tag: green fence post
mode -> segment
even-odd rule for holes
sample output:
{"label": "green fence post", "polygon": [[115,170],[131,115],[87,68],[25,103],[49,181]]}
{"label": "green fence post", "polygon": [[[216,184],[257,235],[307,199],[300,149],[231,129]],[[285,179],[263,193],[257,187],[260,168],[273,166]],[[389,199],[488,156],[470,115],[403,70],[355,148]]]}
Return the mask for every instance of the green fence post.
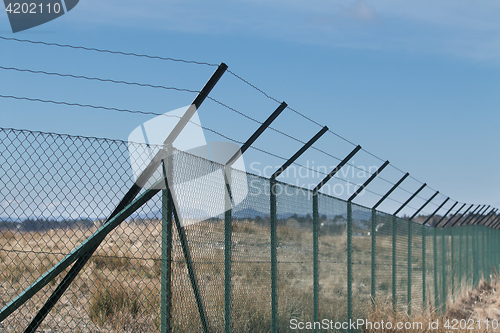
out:
{"label": "green fence post", "polygon": [[459,239],[459,270],[458,268],[459,273],[458,276],[459,280],[458,285],[461,291],[462,287],[462,283],[463,265],[462,263],[463,259],[462,260],[463,252],[462,248],[463,244],[463,229],[462,227],[458,227]]}
{"label": "green fence post", "polygon": [[450,243],[451,241],[450,248],[450,265],[451,273],[450,271],[451,283],[451,294],[453,297],[454,293],[454,283],[455,277],[454,279],[455,272],[454,267],[455,269],[454,260],[454,236],[455,238],[454,228],[449,228],[450,232],[450,238],[451,236]]}
{"label": "green fence post", "polygon": [[172,219],[173,209],[172,207],[173,203],[170,199],[170,196],[167,189],[162,191],[162,245],[161,268],[161,332],[169,333],[172,332],[172,323],[171,310],[172,306],[171,271],[172,247]]}
{"label": "green fence post", "polygon": [[408,234],[407,239],[408,237],[407,252],[408,250],[407,265],[408,270],[407,273],[407,303],[408,309],[407,307],[407,312],[410,317],[411,313],[411,305],[412,277],[412,227],[412,223],[410,220],[408,223]]}
{"label": "green fence post", "polygon": [[[225,333],[231,333],[231,263],[232,255],[231,251],[232,247],[232,211],[231,207],[226,207],[225,215],[224,232],[225,236],[224,255],[224,261],[225,289]],[[225,203],[231,203],[231,190],[230,186],[231,180],[231,167],[227,167],[225,171],[226,171],[226,184]]]}
{"label": "green fence post", "polygon": [[460,226],[459,228],[462,229],[462,233],[465,234],[465,256],[464,254],[465,264],[464,272],[465,278],[465,285],[468,285],[470,281],[469,262],[470,258],[469,247],[470,243],[469,236],[470,236],[468,231],[469,231],[467,227]]}
{"label": "green fence post", "polygon": [[422,294],[423,304],[422,302],[423,309],[425,312],[426,306],[426,228],[424,225],[422,228]]}
{"label": "green fence post", "polygon": [[271,264],[271,290],[272,322],[271,333],[277,333],[278,330],[277,325],[278,297],[277,292],[277,238],[276,232],[277,224],[276,226],[277,221],[276,184],[276,180],[271,177],[270,184],[271,189],[270,194],[270,228]]}
{"label": "green fence post", "polygon": [[[318,193],[314,191],[313,196],[313,267],[313,308],[313,318],[314,322],[319,322],[319,257],[319,235],[318,231],[319,217]],[[318,330],[315,326],[314,332],[318,332]]]}
{"label": "green fence post", "polygon": [[396,263],[396,244],[397,222],[396,224],[397,217],[393,215],[392,228],[392,297],[393,311],[396,312],[396,290],[397,284],[396,277],[397,279],[396,268],[397,268]]}
{"label": "green fence post", "polygon": [[[352,319],[352,252],[352,205],[349,200],[347,203],[347,320],[349,323]],[[351,332],[351,329],[349,327],[348,332]]]}
{"label": "green fence post", "polygon": [[486,267],[485,263],[486,255],[486,246],[485,231],[483,227],[482,226],[478,226],[478,228],[480,228],[482,238],[481,247],[481,274],[483,277],[483,278],[487,279],[488,277],[486,273]]}
{"label": "green fence post", "polygon": [[478,255],[477,250],[478,252],[477,241],[477,227],[475,226],[471,226],[471,228],[473,232],[472,239],[473,269],[473,287],[477,286],[479,281],[478,270]]}
{"label": "green fence post", "polygon": [[375,306],[375,302],[376,280],[376,221],[376,210],[372,208],[371,223],[371,291],[372,305]]}
{"label": "green fence post", "polygon": [[441,247],[442,249],[442,295],[441,306],[441,310],[443,314],[446,309],[447,295],[447,289],[446,280],[447,276],[446,271],[447,271],[446,248],[446,238],[447,240],[445,229],[441,229],[442,235],[441,237],[442,241]]}
{"label": "green fence post", "polygon": [[439,302],[440,296],[439,298],[438,281],[438,267],[437,262],[438,258],[437,251],[437,229],[435,226],[433,229],[433,252],[434,272],[434,304],[437,309],[439,306]]}

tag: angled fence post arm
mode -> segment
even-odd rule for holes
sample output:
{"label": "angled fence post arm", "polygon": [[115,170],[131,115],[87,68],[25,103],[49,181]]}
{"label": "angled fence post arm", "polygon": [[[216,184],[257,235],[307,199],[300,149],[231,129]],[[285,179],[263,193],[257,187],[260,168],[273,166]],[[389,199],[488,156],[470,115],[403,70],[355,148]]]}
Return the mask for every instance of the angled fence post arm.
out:
{"label": "angled fence post arm", "polygon": [[470,225],[470,222],[476,218],[476,216],[482,212],[486,205],[482,205],[484,206],[478,206],[468,217],[461,225]]}
{"label": "angled fence post arm", "polygon": [[[224,226],[224,290],[224,294],[225,312],[224,316],[225,322],[225,333],[231,333],[231,318],[232,288],[231,284],[232,246],[232,208],[225,211]],[[233,203],[231,188],[231,167],[246,151],[282,112],[288,105],[283,101],[274,112],[259,127],[231,158],[226,162],[224,175],[226,186],[228,198],[232,204]]]}
{"label": "angled fence post arm", "polygon": [[497,216],[498,212],[498,208],[492,215],[492,217],[490,217],[490,218],[486,223],[485,221],[485,226],[489,227],[488,228],[492,227],[495,223],[496,219],[497,221],[498,214]]}
{"label": "angled fence post arm", "polygon": [[459,224],[460,226],[465,225],[466,225],[467,222],[481,207],[479,204],[473,211],[469,213],[465,219]]}
{"label": "angled fence post arm", "polygon": [[426,224],[432,217],[434,217],[437,212],[445,205],[448,200],[449,202],[450,197],[447,197],[438,207],[424,222],[423,225],[427,225]]}
{"label": "angled fence post arm", "polygon": [[382,202],[386,200],[389,195],[409,176],[409,173],[407,173],[396,183],[395,183],[393,187],[372,207],[372,209],[376,209]]}
{"label": "angled fence post arm", "polygon": [[[452,223],[451,227],[455,226],[469,211],[474,205],[472,203],[466,210],[463,214],[461,214],[459,218],[458,218]],[[451,219],[444,224],[446,225]],[[458,224],[458,226],[461,226],[461,224]],[[462,205],[461,210],[463,207]],[[465,202],[464,205],[466,205]],[[455,213],[454,217],[456,215]]]}
{"label": "angled fence post arm", "polygon": [[439,193],[439,191],[436,191],[433,196],[426,201],[410,218],[409,221],[412,221],[422,209],[434,199]]}
{"label": "angled fence post arm", "polygon": [[490,227],[491,222],[492,222],[494,217],[496,217],[497,212],[498,214],[498,209],[495,209],[490,215],[484,222],[483,225],[487,227]]}
{"label": "angled fence post arm", "polygon": [[489,212],[487,208],[485,211],[487,213],[483,213],[483,215],[476,221],[474,225],[482,225],[483,221],[488,220],[490,216],[490,214],[495,210],[494,206]]}
{"label": "angled fence post arm", "polygon": [[385,161],[382,166],[378,167],[380,168],[368,178],[362,186],[358,187],[358,188],[351,196],[348,200],[348,202],[350,202],[364,190],[378,175],[388,164],[389,166],[389,161]]}
{"label": "angled fence post arm", "polygon": [[357,145],[353,150],[353,151],[340,162],[325,178],[313,189],[313,193],[318,191],[333,177],[334,177],[337,172],[361,149],[361,146]]}
{"label": "angled fence post arm", "polygon": [[[44,319],[81,270],[100,244],[100,242],[86,254],[81,256],[73,266],[63,279],[44,305],[39,311],[24,333],[30,333],[35,332]],[[165,141],[164,144],[172,144],[196,111],[201,105],[227,69],[227,64],[221,63],[194,100],[186,112],[176,125]],[[161,159],[154,158],[143,171],[137,180],[125,195],[110,216],[108,220],[114,216],[131,203],[138,194],[143,186],[148,180],[161,163]],[[155,157],[162,153],[160,150]]]}
{"label": "angled fence post arm", "polygon": [[[466,206],[465,202],[453,215],[449,218],[448,219],[443,226],[446,226],[461,210],[462,209]],[[451,211],[458,203],[458,201],[457,201],[438,222],[435,226],[439,226],[439,224]]]}
{"label": "angled fence post arm", "polygon": [[474,221],[471,220],[471,225],[477,225],[479,221],[481,221],[484,216],[485,212],[489,209],[490,205],[489,205],[483,209],[480,210],[477,215],[474,219]]}
{"label": "angled fence post arm", "polygon": [[[271,210],[270,219],[271,267],[271,288],[272,322],[271,332],[276,333],[278,330],[278,298],[277,275],[277,237],[276,233],[277,229],[277,206],[276,187],[277,183],[276,179],[324,134],[328,131],[328,127],[324,126],[317,134],[306,143],[271,176],[270,181],[271,188],[270,191],[270,202]],[[317,305],[316,302],[313,309],[315,314],[316,314]],[[314,281],[314,290],[317,283]],[[315,229],[313,221],[313,234]],[[317,245],[313,243],[313,247]]]}
{"label": "angled fence post arm", "polygon": [[489,204],[488,206],[484,211],[482,215],[474,223],[474,225],[481,225],[482,221],[488,216],[490,216],[488,215],[496,209],[494,208],[492,208],[491,211],[488,212],[489,207],[491,207]]}
{"label": "angled fence post arm", "polygon": [[500,225],[500,213],[494,220],[492,224],[492,228],[497,229]]}
{"label": "angled fence post arm", "polygon": [[425,183],[407,200],[397,211],[392,215],[396,215],[395,216],[414,198],[424,189],[427,184]]}

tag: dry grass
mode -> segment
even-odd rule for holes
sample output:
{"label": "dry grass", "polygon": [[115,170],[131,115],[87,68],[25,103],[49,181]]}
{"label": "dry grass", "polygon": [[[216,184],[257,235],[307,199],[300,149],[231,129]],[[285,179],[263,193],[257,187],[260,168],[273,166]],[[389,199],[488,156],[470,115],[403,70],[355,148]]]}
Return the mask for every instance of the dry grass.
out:
{"label": "dry grass", "polygon": [[[161,223],[157,220],[139,223],[123,223],[107,237],[41,328],[69,332],[158,332],[160,326],[161,290]],[[234,221],[232,241],[232,328],[234,332],[268,332],[271,326],[271,287],[269,226],[251,221]],[[0,237],[0,280],[3,304],[12,299],[96,230],[62,230],[39,233],[4,232]],[[312,230],[297,223],[278,224],[278,326],[282,332],[290,331],[290,319],[295,318],[306,321],[313,321],[313,271]],[[219,332],[224,329],[224,223],[220,221],[193,224],[185,228],[201,293],[212,331]],[[320,232],[319,244],[320,266],[320,318],[344,320],[346,316],[347,284],[345,271],[346,251],[345,229],[332,233]],[[172,270],[173,292],[172,325],[175,332],[201,332],[201,324],[180,242],[174,229]],[[370,285],[371,241],[367,236],[353,236],[353,293],[355,297],[353,312],[355,318],[403,319],[404,315],[394,314],[382,305],[371,314]],[[19,331],[48,296],[42,294],[6,320],[14,328],[4,332]],[[392,243],[390,237],[378,236],[377,241],[377,260],[386,261],[390,260]],[[377,300],[386,300],[391,291],[390,279],[377,278]],[[44,293],[48,294],[61,279],[61,274]],[[420,318],[435,318],[435,313],[420,313]],[[420,264],[416,258],[413,263],[417,269]],[[400,268],[403,277],[406,268]]]}
{"label": "dry grass", "polygon": [[[421,309],[408,316],[406,312],[400,311],[394,312],[391,303],[387,302],[377,304],[366,319],[373,324],[363,329],[365,333],[374,332],[381,333],[404,332],[414,333],[427,332],[439,333],[460,332],[496,332],[499,328],[492,328],[493,320],[497,325],[500,320],[500,281],[497,275],[495,274],[490,277],[490,282],[483,279],[480,282],[478,287],[472,289],[469,285],[463,284],[457,293],[455,298],[450,297],[448,301],[448,305],[444,314],[440,313],[430,303],[427,310],[423,311]],[[383,323],[391,322],[392,328],[388,328],[387,324],[382,328],[376,329],[374,323]],[[398,323],[407,324],[409,328],[399,330],[395,328]]]}

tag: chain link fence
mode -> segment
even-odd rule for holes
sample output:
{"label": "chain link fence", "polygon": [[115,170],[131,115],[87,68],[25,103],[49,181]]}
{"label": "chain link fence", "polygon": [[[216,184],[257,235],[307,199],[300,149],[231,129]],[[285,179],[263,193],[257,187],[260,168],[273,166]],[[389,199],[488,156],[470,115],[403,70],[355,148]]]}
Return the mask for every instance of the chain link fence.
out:
{"label": "chain link fence", "polygon": [[[314,321],[326,318],[335,322],[367,317],[373,302],[392,302],[395,309],[410,312],[425,308],[444,309],[449,297],[461,291],[464,286],[477,285],[481,277],[489,277],[499,264],[498,230],[477,226],[450,228],[432,228],[319,193],[316,206],[313,192],[277,181],[273,192],[270,180],[247,173],[230,186],[248,188],[248,195],[228,213],[219,214],[180,228],[167,213],[169,199],[168,191],[160,190],[108,234],[38,328],[39,332],[157,332],[170,330],[174,332],[268,332],[276,328],[281,332],[293,331],[290,320]],[[0,128],[0,291],[2,312],[55,265],[102,228],[109,216],[134,182],[130,168],[127,142]],[[67,268],[1,321],[0,332],[23,332],[71,268]],[[224,167],[178,151],[172,159],[179,166],[173,176],[180,183]],[[196,196],[185,195],[177,214],[198,219],[206,213],[201,210]],[[215,206],[221,198],[208,192],[206,200]]]}

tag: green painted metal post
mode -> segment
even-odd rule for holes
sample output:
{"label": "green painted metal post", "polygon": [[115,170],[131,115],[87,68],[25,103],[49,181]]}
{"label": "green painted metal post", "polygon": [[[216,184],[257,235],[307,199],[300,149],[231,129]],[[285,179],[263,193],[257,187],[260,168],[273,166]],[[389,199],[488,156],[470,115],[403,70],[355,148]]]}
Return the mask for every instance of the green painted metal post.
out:
{"label": "green painted metal post", "polygon": [[459,279],[458,286],[461,290],[462,289],[462,285],[463,265],[463,248],[462,250],[463,244],[463,229],[462,227],[458,227],[459,239],[459,272],[458,277]]}
{"label": "green painted metal post", "polygon": [[[225,271],[224,269],[225,281],[225,333],[231,333],[231,274],[232,252],[231,254],[232,246],[232,209],[226,209],[231,207],[226,207],[225,216],[224,232],[225,236],[224,249],[224,263]],[[230,186],[231,180],[231,167],[226,167],[226,185],[225,202],[231,204],[231,190]]]}
{"label": "green painted metal post", "polygon": [[376,246],[376,232],[377,214],[375,209],[372,209],[371,222],[371,293],[372,305],[375,306],[376,302]]}
{"label": "green painted metal post", "polygon": [[[165,181],[165,188],[162,192],[162,240],[161,275],[161,332],[170,333],[173,331],[172,325],[172,272],[171,268],[172,258],[172,222],[174,205],[168,184],[166,180],[173,177],[173,155],[169,153],[167,158],[163,160],[163,174]],[[166,148],[172,150],[171,144]]]}
{"label": "green painted metal post", "polygon": [[449,228],[450,230],[451,243],[450,248],[450,266],[451,270],[450,274],[451,280],[451,294],[453,297],[454,293],[455,281],[454,275],[455,277],[455,267],[454,258],[455,240],[454,242],[455,235],[455,231],[454,233],[455,228]]}
{"label": "green painted metal post", "polygon": [[477,226],[481,232],[482,239],[481,244],[481,274],[485,280],[486,279],[489,278],[488,277],[486,273],[486,266],[485,262],[486,256],[486,248],[485,229],[481,226]]}
{"label": "green painted metal post", "polygon": [[271,333],[278,333],[277,320],[278,305],[277,284],[277,234],[276,236],[277,228],[277,210],[276,187],[276,180],[271,177],[270,184],[271,189],[270,194],[270,231],[271,261],[271,298],[272,322]]}
{"label": "green painted metal post", "polygon": [[[349,323],[352,319],[352,205],[349,200],[347,203],[347,320]],[[351,332],[351,329],[349,328],[348,332]]]}
{"label": "green painted metal post", "polygon": [[479,281],[478,264],[478,248],[477,244],[478,240],[478,236],[477,227],[473,226],[471,226],[472,232],[473,230],[472,241],[473,262],[473,287],[477,286]]}
{"label": "green painted metal post", "polygon": [[434,273],[434,305],[437,309],[439,306],[439,302],[440,296],[439,298],[438,279],[438,267],[437,260],[438,262],[437,245],[437,228],[433,228],[433,253]]}
{"label": "green painted metal post", "polygon": [[408,238],[407,249],[408,254],[407,261],[408,270],[407,273],[407,303],[408,309],[407,307],[407,312],[410,317],[411,313],[411,303],[412,299],[411,295],[412,289],[412,226],[413,222],[409,221],[408,224],[408,231],[407,240]]}
{"label": "green painted metal post", "polygon": [[466,226],[459,227],[463,229],[463,233],[465,233],[465,240],[466,244],[465,247],[466,251],[465,256],[465,275],[466,281],[465,281],[467,285],[470,283],[471,279],[471,273],[469,269],[470,264],[469,266],[471,256],[470,245],[470,236],[471,238],[470,232],[470,228]]}
{"label": "green painted metal post", "polygon": [[[319,322],[319,232],[318,228],[319,220],[318,193],[314,191],[313,196],[313,308],[313,318],[314,322]],[[318,329],[315,327],[313,332],[317,333]]]}
{"label": "green painted metal post", "polygon": [[392,299],[393,311],[396,312],[396,299],[397,283],[397,279],[396,281],[397,276],[396,272],[397,270],[396,249],[397,241],[396,243],[397,225],[397,217],[393,215],[392,224]]}
{"label": "green painted metal post", "polygon": [[168,333],[172,332],[172,290],[171,286],[172,278],[171,270],[172,254],[172,225],[173,203],[170,199],[171,197],[168,192],[168,188],[162,191],[162,246],[161,269],[161,333]]}
{"label": "green painted metal post", "polygon": [[446,309],[447,293],[447,286],[446,282],[447,276],[446,272],[447,264],[446,255],[447,257],[446,244],[446,238],[447,240],[445,229],[441,229],[442,233],[441,238],[441,243],[442,241],[441,247],[442,267],[441,265],[442,275],[442,291],[441,310],[443,314]]}
{"label": "green painted metal post", "polygon": [[422,228],[422,296],[423,302],[422,307],[425,311],[426,309],[426,233],[427,235],[426,229],[427,229],[424,225]]}

